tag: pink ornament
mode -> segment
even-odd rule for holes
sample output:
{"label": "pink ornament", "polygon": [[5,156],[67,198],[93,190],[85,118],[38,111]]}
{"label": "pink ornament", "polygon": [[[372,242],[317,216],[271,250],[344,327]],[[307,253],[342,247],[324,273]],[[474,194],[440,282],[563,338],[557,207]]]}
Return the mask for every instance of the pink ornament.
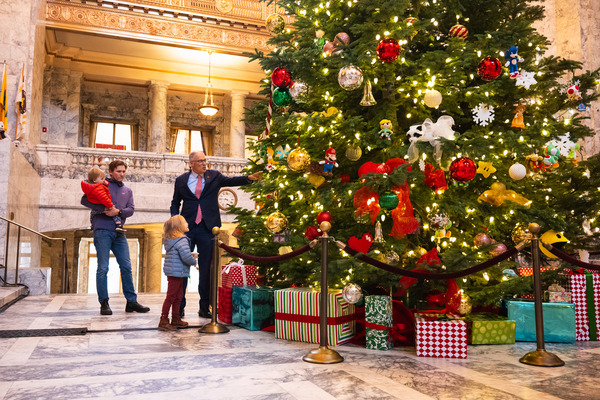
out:
{"label": "pink ornament", "polygon": [[336,45],[332,42],[327,42],[323,47],[323,54],[324,52],[326,56],[331,56],[332,53],[335,46]]}
{"label": "pink ornament", "polygon": [[336,36],[333,43],[336,45],[341,45],[342,43],[346,45],[348,45],[350,42],[350,37],[347,33],[343,32],[341,32],[336,35]]}
{"label": "pink ornament", "polygon": [[507,251],[507,246],[502,243],[497,243],[495,247],[490,253],[491,255],[495,257],[500,255]]}
{"label": "pink ornament", "polygon": [[492,242],[489,236],[485,233],[478,233],[474,238],[474,245],[478,248],[482,246],[491,244]]}

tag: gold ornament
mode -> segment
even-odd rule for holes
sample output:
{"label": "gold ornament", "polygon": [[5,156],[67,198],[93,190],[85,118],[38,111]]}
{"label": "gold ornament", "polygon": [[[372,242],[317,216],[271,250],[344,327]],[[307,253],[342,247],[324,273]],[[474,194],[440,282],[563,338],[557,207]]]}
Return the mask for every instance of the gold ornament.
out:
{"label": "gold ornament", "polygon": [[306,150],[300,147],[299,147],[289,153],[287,160],[288,165],[291,170],[299,172],[305,170],[309,166],[310,162],[310,156]]}
{"label": "gold ornament", "polygon": [[360,159],[362,155],[362,149],[358,146],[351,146],[347,148],[345,153],[346,157],[347,158],[351,161],[356,161]]}
{"label": "gold ornament", "polygon": [[481,174],[485,177],[483,178],[488,178],[489,176],[497,171],[496,168],[493,167],[492,162],[488,162],[480,161],[478,163],[478,168],[476,172],[477,173]]}
{"label": "gold ornament", "polygon": [[505,201],[510,201],[519,204],[528,208],[530,207],[531,201],[527,199],[523,196],[519,194],[512,190],[507,190],[505,184],[498,182],[496,182],[491,185],[490,190],[487,190],[477,199],[479,203],[483,202],[487,202],[492,205],[497,206],[503,205]]}
{"label": "gold ornament", "polygon": [[459,315],[466,315],[470,313],[472,309],[472,305],[471,300],[469,296],[463,292],[461,292],[461,301],[459,307],[457,311]]}
{"label": "gold ornament", "polygon": [[285,27],[285,23],[283,17],[282,17],[278,14],[271,14],[267,17],[266,22],[266,27],[270,34],[278,34],[282,33]]}
{"label": "gold ornament", "polygon": [[316,188],[320,187],[326,180],[323,176],[311,173],[311,174],[308,175],[308,182],[310,183]]}
{"label": "gold ornament", "polygon": [[519,223],[515,227],[512,231],[512,239],[515,244],[519,244],[523,241],[530,241],[532,237],[531,233],[528,230],[525,226]]}
{"label": "gold ornament", "polygon": [[367,80],[366,84],[365,84],[363,93],[363,97],[360,103],[358,103],[362,106],[372,106],[377,104],[377,103],[372,93],[372,88],[370,80]]}
{"label": "gold ornament", "polygon": [[432,90],[427,90],[424,96],[424,101],[425,105],[432,108],[436,108],[437,107],[441,104],[442,100],[442,94],[438,91],[434,89],[430,89]]}
{"label": "gold ornament", "polygon": [[289,246],[280,246],[278,250],[279,254],[282,255],[293,252],[293,249]]}
{"label": "gold ornament", "polygon": [[279,212],[273,212],[266,218],[265,224],[268,230],[273,233],[279,233],[287,227],[287,219],[283,213]]}

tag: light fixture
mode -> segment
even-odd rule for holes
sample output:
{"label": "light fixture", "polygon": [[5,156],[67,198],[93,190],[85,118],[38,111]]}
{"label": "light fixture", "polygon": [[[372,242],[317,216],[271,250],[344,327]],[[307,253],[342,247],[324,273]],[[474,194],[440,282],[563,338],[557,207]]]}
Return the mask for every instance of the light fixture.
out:
{"label": "light fixture", "polygon": [[214,105],[213,100],[213,96],[211,78],[211,61],[212,51],[210,50],[208,51],[209,59],[209,65],[208,84],[206,90],[204,104],[200,107],[199,111],[205,116],[213,116],[219,111],[218,107]]}

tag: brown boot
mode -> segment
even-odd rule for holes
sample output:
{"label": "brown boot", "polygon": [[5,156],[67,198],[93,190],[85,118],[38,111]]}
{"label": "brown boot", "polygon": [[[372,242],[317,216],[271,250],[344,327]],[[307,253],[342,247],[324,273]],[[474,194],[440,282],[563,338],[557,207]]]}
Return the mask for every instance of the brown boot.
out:
{"label": "brown boot", "polygon": [[168,317],[161,317],[158,327],[158,330],[165,331],[175,331],[177,328],[170,324],[169,321]]}
{"label": "brown boot", "polygon": [[171,325],[175,327],[176,328],[185,328],[189,326],[189,323],[183,320],[182,320],[180,316],[173,316],[172,318]]}

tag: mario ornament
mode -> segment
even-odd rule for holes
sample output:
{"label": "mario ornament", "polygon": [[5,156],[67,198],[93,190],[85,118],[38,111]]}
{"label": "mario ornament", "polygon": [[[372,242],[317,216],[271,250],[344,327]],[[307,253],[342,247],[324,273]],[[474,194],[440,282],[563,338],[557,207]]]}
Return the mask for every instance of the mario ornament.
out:
{"label": "mario ornament", "polygon": [[324,165],[324,171],[323,175],[326,176],[332,176],[333,166],[338,167],[339,165],[336,161],[336,151],[334,148],[330,148],[326,150],[325,156],[325,160],[319,162],[319,164]]}

